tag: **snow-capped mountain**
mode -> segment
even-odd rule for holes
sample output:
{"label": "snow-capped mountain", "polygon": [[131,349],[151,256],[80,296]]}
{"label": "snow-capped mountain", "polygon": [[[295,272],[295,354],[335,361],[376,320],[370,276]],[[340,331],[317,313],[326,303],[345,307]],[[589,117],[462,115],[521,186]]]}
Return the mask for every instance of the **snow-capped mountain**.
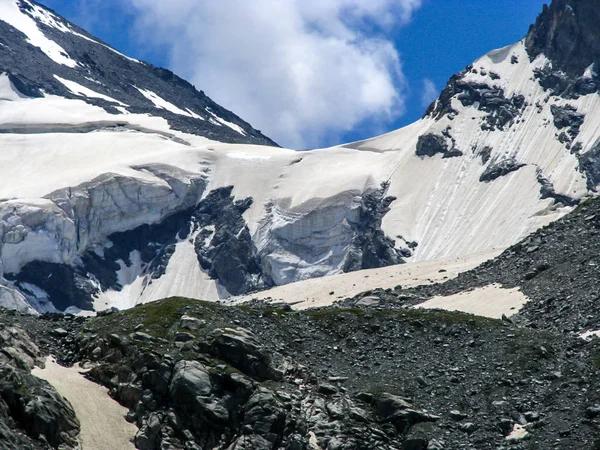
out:
{"label": "snow-capped mountain", "polygon": [[[56,96],[68,99],[77,99],[101,108],[108,114],[105,126],[118,126],[124,115],[147,115],[164,118],[170,128],[224,142],[247,143],[267,145],[276,144],[231,112],[221,107],[189,83],[171,72],[125,56],[36,2],[27,0],[12,1],[2,0],[0,4],[0,73],[4,73],[15,88],[24,96],[35,98]],[[3,117],[2,131],[18,131],[31,125],[13,116],[14,122],[8,122],[9,117]]]}
{"label": "snow-capped mountain", "polygon": [[594,27],[600,11],[600,1],[555,1],[540,17],[522,42],[488,53],[452,79],[421,120],[405,128],[375,138],[333,148],[301,152],[272,147],[273,142],[170,72],[127,58],[40,5],[26,0],[0,0],[0,264],[0,303],[21,309],[122,308],[172,295],[216,299],[314,277],[400,263],[470,255],[504,248],[568,212],[582,199],[594,193],[600,180],[600,102],[596,47],[581,44],[597,34]]}

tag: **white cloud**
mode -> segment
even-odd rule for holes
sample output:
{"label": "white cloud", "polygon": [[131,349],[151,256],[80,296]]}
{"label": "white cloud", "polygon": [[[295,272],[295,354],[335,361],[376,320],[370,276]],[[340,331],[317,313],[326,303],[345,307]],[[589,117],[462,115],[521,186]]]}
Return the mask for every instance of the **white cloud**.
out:
{"label": "white cloud", "polygon": [[172,69],[191,81],[220,104],[232,110],[284,146],[300,148],[334,144],[346,132],[356,127],[365,120],[391,121],[403,112],[406,83],[398,54],[391,40],[385,38],[394,27],[404,25],[421,4],[420,0],[128,0],[139,12],[137,27],[140,42],[169,49]]}
{"label": "white cloud", "polygon": [[437,99],[439,95],[439,91],[433,81],[427,78],[423,80],[423,90],[421,100],[421,106],[425,108],[429,106],[433,101]]}

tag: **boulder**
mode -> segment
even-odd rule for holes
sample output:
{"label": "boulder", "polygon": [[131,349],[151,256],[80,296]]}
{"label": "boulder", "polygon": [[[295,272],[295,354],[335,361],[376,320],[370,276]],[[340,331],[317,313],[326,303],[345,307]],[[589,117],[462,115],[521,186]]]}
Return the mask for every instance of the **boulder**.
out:
{"label": "boulder", "polygon": [[221,358],[229,362],[235,367],[246,374],[251,376],[259,380],[264,380],[268,379],[277,380],[281,379],[282,375],[271,366],[271,356],[266,349],[263,348],[253,334],[249,330],[238,327],[234,328],[215,329],[213,333],[214,338],[211,345],[212,352]]}

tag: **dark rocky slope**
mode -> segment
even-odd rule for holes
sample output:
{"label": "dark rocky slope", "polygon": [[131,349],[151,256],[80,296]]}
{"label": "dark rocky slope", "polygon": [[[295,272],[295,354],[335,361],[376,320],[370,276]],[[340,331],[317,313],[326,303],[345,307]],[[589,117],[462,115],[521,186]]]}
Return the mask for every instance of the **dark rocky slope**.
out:
{"label": "dark rocky slope", "polygon": [[553,63],[537,73],[540,84],[546,89],[551,90],[554,94],[569,97],[575,97],[599,91],[600,85],[600,80],[595,72],[592,76],[584,76],[585,71],[592,63],[597,69],[600,62],[600,45],[598,23],[600,19],[600,0],[554,0],[549,6],[545,5],[542,13],[537,19],[535,24],[531,26],[525,41],[528,52],[532,60],[542,53]]}
{"label": "dark rocky slope", "polygon": [[0,315],[0,450],[42,450],[59,448],[63,450],[78,448],[77,437],[79,433],[79,423],[70,404],[61,397],[47,382],[34,377],[29,373],[35,364],[43,364],[42,354],[21,326],[19,315],[11,311],[3,311]]}
{"label": "dark rocky slope", "polygon": [[[261,306],[226,307],[211,303],[175,298],[83,321],[67,316],[47,315],[40,318],[12,315],[7,319],[23,323],[46,351],[56,354],[63,363],[82,362],[92,368],[89,377],[109,387],[112,395],[131,410],[128,418],[140,427],[135,444],[141,449],[451,449],[501,449],[600,448],[598,378],[600,374],[600,344],[546,332],[520,328],[510,323],[455,313],[374,308],[360,309],[321,309],[304,312]],[[522,440],[505,440],[515,424],[527,425],[529,435]],[[69,333],[52,332],[61,327]]]}
{"label": "dark rocky slope", "polygon": [[476,268],[442,284],[429,285],[403,290],[368,292],[343,302],[345,306],[355,305],[361,298],[376,295],[382,298],[384,304],[395,307],[418,303],[435,295],[448,295],[497,282],[507,288],[518,287],[531,300],[513,320],[530,327],[547,329],[564,333],[576,333],[600,329],[600,289],[598,283],[600,272],[600,198],[594,198],[583,203],[567,216],[537,231],[519,243],[509,248],[498,257]]}

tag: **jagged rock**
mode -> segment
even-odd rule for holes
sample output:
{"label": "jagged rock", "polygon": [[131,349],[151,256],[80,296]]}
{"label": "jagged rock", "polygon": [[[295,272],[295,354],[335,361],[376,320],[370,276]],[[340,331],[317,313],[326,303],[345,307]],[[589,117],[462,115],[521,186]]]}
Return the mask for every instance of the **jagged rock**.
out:
{"label": "jagged rock", "polygon": [[271,366],[271,356],[259,343],[254,335],[246,329],[238,328],[215,329],[213,332],[214,339],[211,345],[211,349],[214,353],[230,363],[245,373],[260,380],[269,379],[275,380],[280,379],[282,375]]}
{"label": "jagged rock", "polygon": [[585,174],[587,181],[587,188],[592,191],[596,191],[597,186],[600,182],[600,142],[597,142],[588,150],[584,153],[576,153],[579,161],[579,170]]}
{"label": "jagged rock", "polygon": [[552,62],[552,66],[555,71],[561,71],[567,76],[572,78],[581,76],[590,64],[600,60],[600,47],[595,43],[598,32],[596,24],[600,18],[598,4],[595,0],[574,2],[567,0],[554,0],[550,6],[545,5],[535,24],[530,29],[525,41],[528,54],[532,60],[542,53]]}
{"label": "jagged rock", "polygon": [[578,200],[565,195],[563,195],[556,193],[553,183],[549,179],[545,177],[542,171],[538,168],[536,172],[537,181],[540,183],[540,190],[541,198],[550,198],[554,199],[556,203],[561,203],[567,206],[574,206],[580,203]]}
{"label": "jagged rock", "polygon": [[525,97],[519,94],[507,99],[504,94],[504,90],[496,86],[490,86],[484,83],[476,83],[467,81],[462,78],[468,73],[468,69],[455,75],[450,79],[446,87],[442,92],[438,101],[432,104],[425,113],[426,116],[431,116],[438,119],[446,115],[452,115],[458,113],[451,107],[451,99],[455,98],[460,101],[463,106],[472,106],[476,104],[480,111],[485,111],[487,114],[481,126],[482,130],[503,130],[505,126],[514,121],[521,113],[525,105]]}
{"label": "jagged rock", "polygon": [[416,148],[416,155],[420,157],[426,156],[431,157],[435,156],[437,154],[446,154],[449,150],[449,148],[445,138],[442,136],[434,134],[427,134],[425,135],[419,136]]}
{"label": "jagged rock", "polygon": [[568,128],[566,133],[570,138],[569,142],[576,138],[584,121],[584,115],[577,112],[576,108],[570,105],[561,106],[551,105],[551,112],[554,118],[554,124],[559,131],[564,128]]}
{"label": "jagged rock", "polygon": [[521,168],[525,166],[525,164],[519,163],[513,159],[509,158],[507,159],[502,159],[490,162],[489,164],[481,175],[479,179],[480,182],[490,182],[500,177],[504,176]]}
{"label": "jagged rock", "polygon": [[226,288],[229,293],[233,295],[241,294],[256,289],[272,285],[271,281],[262,271],[259,257],[248,228],[242,215],[252,205],[252,199],[234,201],[232,194],[233,186],[212,191],[198,206],[194,212],[195,222],[202,231],[196,236],[194,243],[196,253],[201,267],[213,278]]}

